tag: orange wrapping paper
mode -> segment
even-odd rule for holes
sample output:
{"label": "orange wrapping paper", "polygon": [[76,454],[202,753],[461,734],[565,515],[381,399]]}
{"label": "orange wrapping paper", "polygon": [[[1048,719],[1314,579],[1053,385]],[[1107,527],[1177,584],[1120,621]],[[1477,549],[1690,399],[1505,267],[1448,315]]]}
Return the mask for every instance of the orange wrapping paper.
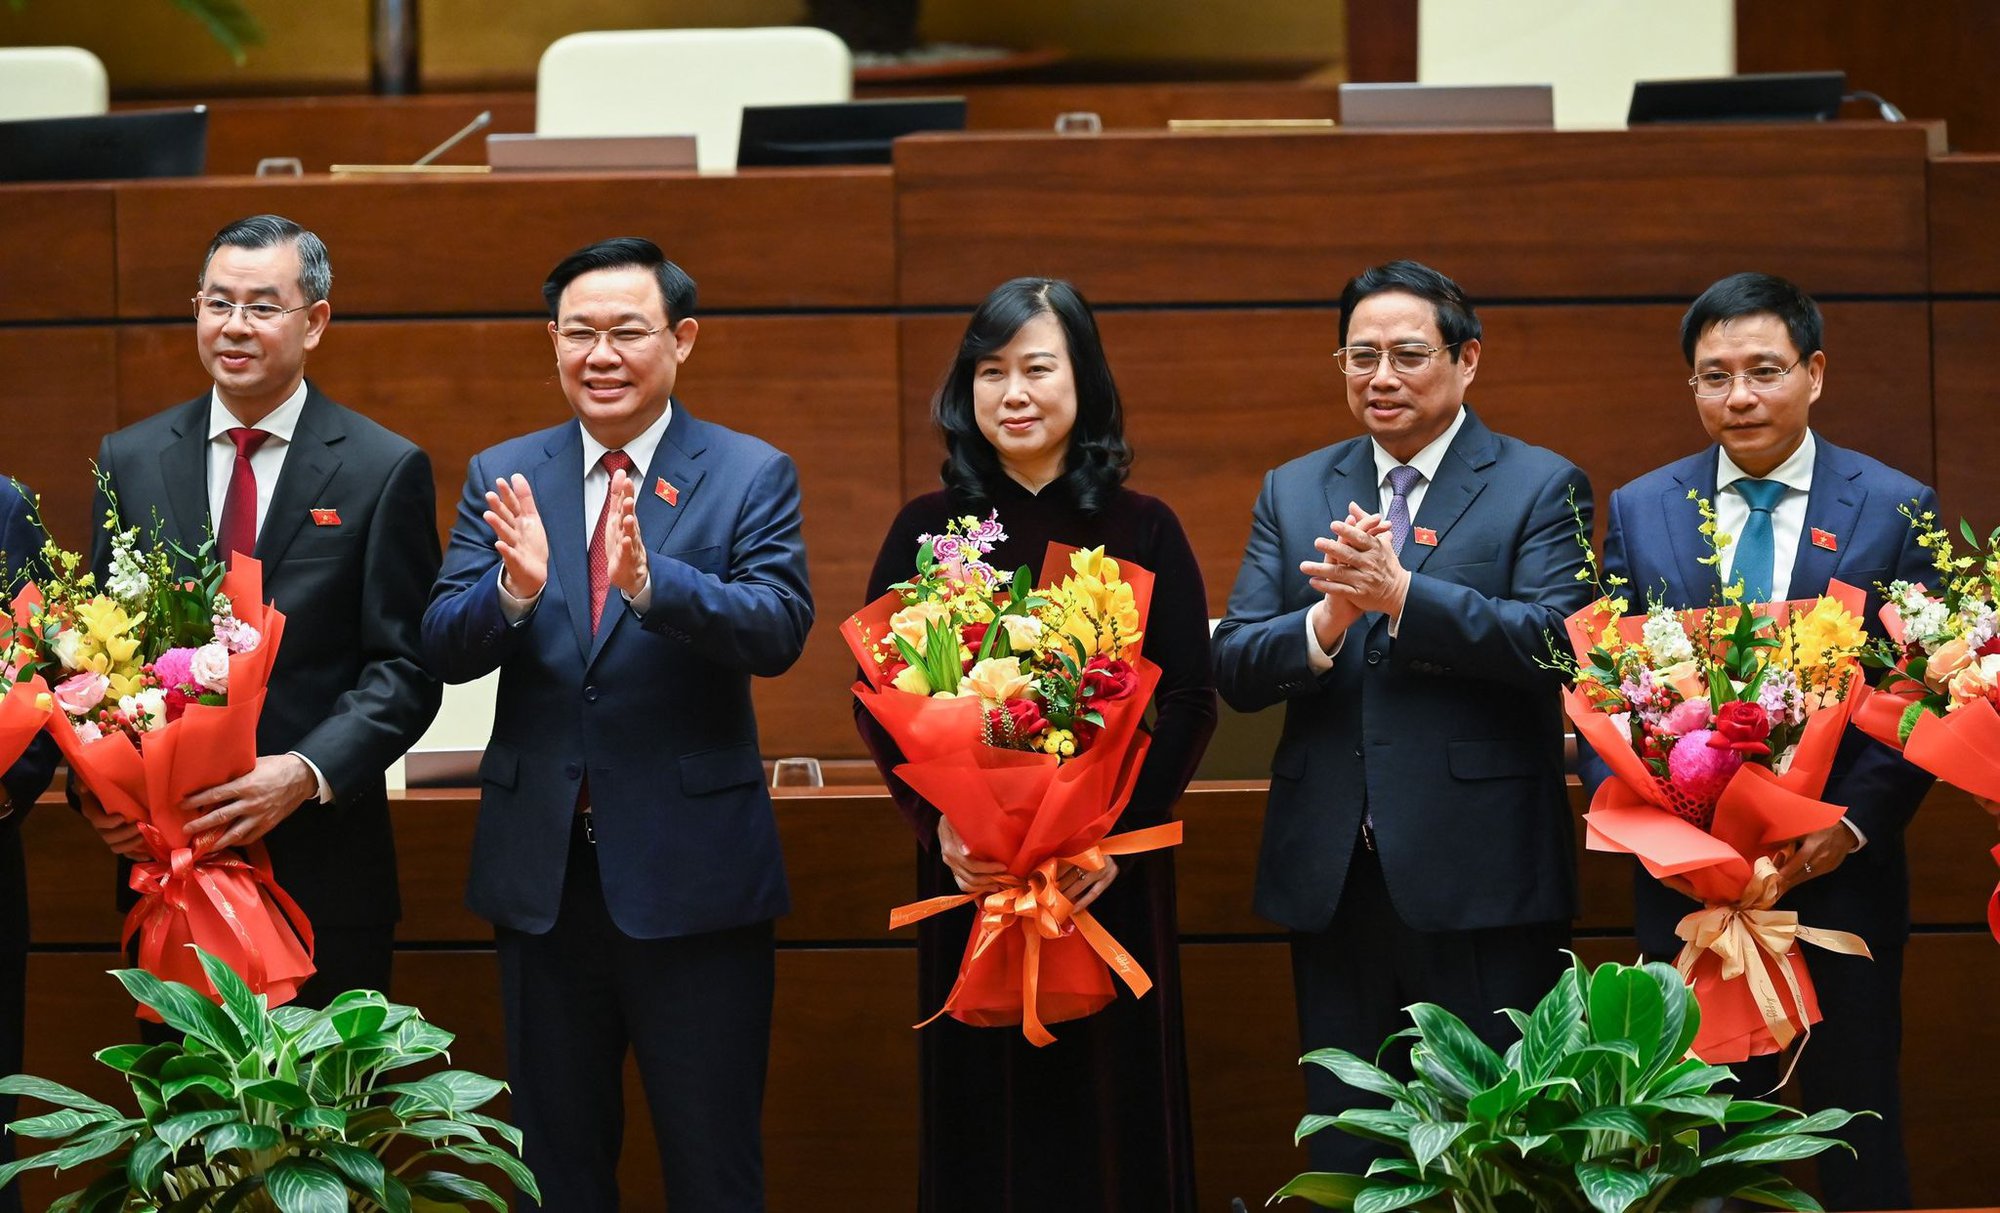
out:
{"label": "orange wrapping paper", "polygon": [[[1707,832],[1671,811],[1659,780],[1632,748],[1629,734],[1578,690],[1568,689],[1563,694],[1572,723],[1610,770],[1585,815],[1587,849],[1635,855],[1654,877],[1679,876],[1693,887],[1705,906],[1677,928],[1686,943],[1678,960],[1683,976],[1690,977],[1703,1017],[1692,1051],[1707,1063],[1722,1064],[1780,1051],[1821,1016],[1804,958],[1792,944],[1799,939],[1841,951],[1866,954],[1866,946],[1854,936],[1800,926],[1792,913],[1774,910],[1768,879],[1760,878],[1760,862],[1786,841],[1839,822],[1843,807],[1820,800],[1843,732],[1857,703],[1854,695],[1812,713],[1784,774],[1750,762],[1739,768],[1721,794]],[[1572,615],[1567,628],[1580,659],[1586,657],[1605,618],[1599,603]],[[1827,592],[1858,615],[1863,599],[1859,590],[1835,581]],[[1809,610],[1812,600],[1769,606],[1781,625],[1792,609]],[[1618,620],[1622,635],[1637,640],[1643,616]]]}
{"label": "orange wrapping paper", "polygon": [[[189,945],[198,946],[225,961],[256,992],[268,994],[271,1005],[287,1003],[315,970],[311,960],[312,932],[305,915],[274,881],[263,845],[212,852],[191,843],[184,827],[194,816],[180,807],[185,796],[248,774],[257,761],[256,728],[284,626],[284,615],[262,601],[261,565],[240,557],[221,583],[237,618],[257,628],[262,638],[256,649],[231,655],[227,705],[189,704],[179,719],[147,732],[139,745],[121,731],[85,742],[62,711],[50,712],[47,725],[74,774],[108,810],[137,823],[152,858],[134,863],[129,884],[141,897],[125,919],[123,941],[138,937],[138,965],[161,979],[182,982],[217,997]],[[141,1016],[157,1021],[157,1015],[141,1007]]]}
{"label": "orange wrapping paper", "polygon": [[51,710],[45,697],[50,693],[46,684],[38,675],[9,686],[0,700],[0,774],[9,769],[44,728]]}
{"label": "orange wrapping paper", "polygon": [[[1055,886],[1062,865],[1101,868],[1104,857],[1174,846],[1182,839],[1180,822],[1107,838],[1132,793],[1151,740],[1139,727],[1162,671],[1139,654],[1144,642],[1127,647],[1125,656],[1139,678],[1133,694],[1098,706],[1105,724],[1088,750],[1064,763],[1050,755],[986,746],[979,742],[983,706],[977,698],[932,699],[889,688],[871,654],[875,641],[889,633],[888,618],[904,604],[892,591],[852,615],[841,628],[865,675],[853,690],[863,705],[892,736],[907,759],[895,772],[950,821],[973,853],[1008,864],[1001,891],[942,897],[896,908],[891,914],[891,929],[976,901],[981,911],[962,958],[958,980],[940,1013],[976,1026],[1021,1026],[1025,1036],[1038,1046],[1054,1041],[1045,1024],[1081,1018],[1103,1008],[1114,998],[1113,971],[1138,995],[1150,989],[1150,978],[1088,912],[1078,914]],[[1120,578],[1129,584],[1144,628],[1154,578],[1148,571],[1120,560]],[[1050,544],[1038,586],[1056,584],[1069,572],[1072,547]]]}

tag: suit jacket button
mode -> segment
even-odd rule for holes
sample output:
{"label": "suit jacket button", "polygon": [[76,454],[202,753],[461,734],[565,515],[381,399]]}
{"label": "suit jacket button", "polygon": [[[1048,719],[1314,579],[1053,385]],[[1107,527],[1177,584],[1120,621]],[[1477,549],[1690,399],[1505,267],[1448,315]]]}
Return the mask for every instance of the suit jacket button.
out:
{"label": "suit jacket button", "polygon": [[593,685],[584,687],[584,697],[587,702],[596,702],[599,696],[598,688]]}
{"label": "suit jacket button", "polygon": [[1380,664],[1382,653],[1378,650],[1369,650],[1366,655],[1367,664],[1374,665]]}
{"label": "suit jacket button", "polygon": [[1358,759],[1364,758],[1364,753],[1361,747],[1357,746],[1354,750],[1354,756]]}

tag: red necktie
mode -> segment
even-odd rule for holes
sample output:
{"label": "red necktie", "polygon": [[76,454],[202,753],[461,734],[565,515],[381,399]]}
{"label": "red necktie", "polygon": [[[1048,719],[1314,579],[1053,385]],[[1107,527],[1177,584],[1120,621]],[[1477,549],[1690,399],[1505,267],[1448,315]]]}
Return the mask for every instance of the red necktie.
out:
{"label": "red necktie", "polygon": [[613,500],[609,480],[622,470],[630,477],[635,469],[635,463],[621,450],[610,450],[599,459],[607,474],[606,493],[589,547],[589,567],[591,602],[591,615],[593,634],[597,632],[608,590],[608,558],[607,531],[613,512]]}
{"label": "red necktie", "polygon": [[237,427],[224,431],[237,448],[217,532],[217,555],[226,562],[233,563],[233,555],[237,553],[253,556],[257,532],[257,483],[250,456],[271,436],[269,432],[248,427]]}

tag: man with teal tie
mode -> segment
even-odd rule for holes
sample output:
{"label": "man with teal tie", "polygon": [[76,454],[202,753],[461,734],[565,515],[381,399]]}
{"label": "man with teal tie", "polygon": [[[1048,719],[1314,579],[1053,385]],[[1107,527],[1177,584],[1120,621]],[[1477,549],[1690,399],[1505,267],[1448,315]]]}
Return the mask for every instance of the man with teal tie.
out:
{"label": "man with teal tie", "polygon": [[[1681,325],[1695,409],[1715,445],[1640,477],[1612,494],[1607,514],[1604,571],[1627,579],[1634,610],[1651,596],[1677,608],[1704,606],[1740,577],[1746,602],[1816,597],[1835,579],[1869,591],[1865,620],[1879,636],[1880,584],[1926,578],[1930,563],[1898,506],[1936,510],[1934,490],[1866,455],[1835,446],[1809,428],[1810,409],[1822,394],[1828,365],[1817,304],[1794,284],[1767,274],[1741,273],[1720,280],[1695,300]],[[1885,747],[1849,729],[1823,796],[1846,809],[1845,820],[1800,839],[1781,871],[1783,909],[1798,911],[1802,924],[1857,933],[1871,947],[1873,960],[1816,950],[1809,962],[1824,1017],[1798,1070],[1805,1106],[1877,1111],[1882,1119],[1859,1119],[1842,1134],[1859,1152],[1829,1151],[1819,1165],[1828,1209],[1907,1209],[1911,1194],[1901,1135],[1899,1075],[1901,958],[1909,932],[1908,875],[1902,833],[1932,781]],[[1649,957],[1670,959],[1679,951],[1674,926],[1697,906],[1635,867],[1635,909],[1639,943]],[[1777,1057],[1734,1065],[1742,1094],[1758,1095],[1778,1082]],[[1692,494],[1712,502],[1717,530],[1730,538],[1720,569],[1700,562],[1710,550]],[[1609,773],[1586,746],[1579,766],[1591,793]]]}

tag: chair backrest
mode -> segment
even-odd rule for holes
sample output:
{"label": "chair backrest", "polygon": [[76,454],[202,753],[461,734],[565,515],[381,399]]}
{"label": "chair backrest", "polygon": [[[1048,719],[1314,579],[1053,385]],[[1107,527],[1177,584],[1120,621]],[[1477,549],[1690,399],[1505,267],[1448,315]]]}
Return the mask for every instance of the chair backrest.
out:
{"label": "chair backrest", "polygon": [[108,111],[108,78],[102,62],[92,52],[78,47],[37,46],[0,48],[0,120],[70,117],[102,114]]}
{"label": "chair backrest", "polygon": [[547,48],[538,65],[536,133],[546,135],[695,134],[700,169],[726,169],[734,166],[743,106],[840,102],[852,97],[852,59],[844,42],[828,31],[800,26],[733,29],[683,29],[585,32],[562,37]]}

